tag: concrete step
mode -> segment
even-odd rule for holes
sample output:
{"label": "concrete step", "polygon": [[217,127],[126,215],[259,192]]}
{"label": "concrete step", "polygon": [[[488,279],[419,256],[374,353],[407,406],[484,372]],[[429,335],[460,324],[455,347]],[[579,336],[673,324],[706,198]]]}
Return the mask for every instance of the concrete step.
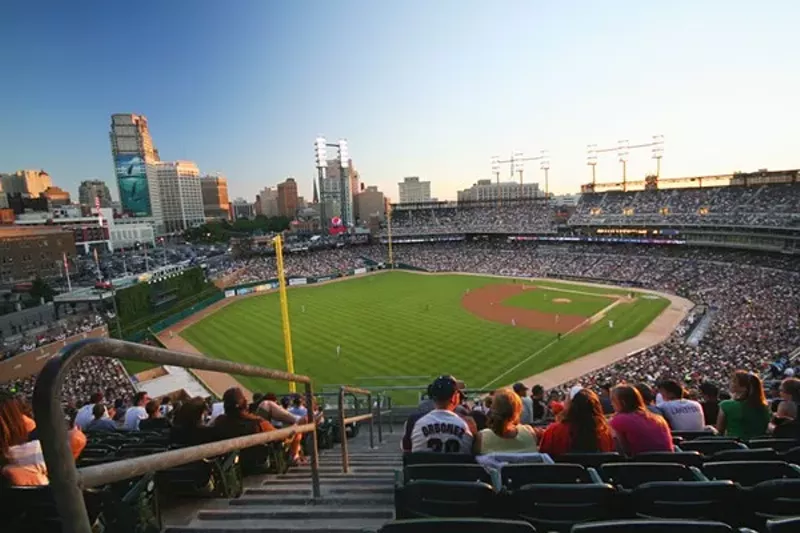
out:
{"label": "concrete step", "polygon": [[[311,497],[312,493],[312,489],[306,484],[300,485],[271,485],[266,481],[263,487],[251,488],[247,488],[244,493],[248,496],[277,496],[300,495]],[[384,484],[377,486],[373,484],[368,484],[352,486],[339,486],[335,485],[321,485],[321,492],[323,496],[327,495],[350,494],[393,494],[394,488],[392,485]]]}
{"label": "concrete step", "polygon": [[164,529],[164,533],[285,533],[289,531],[301,533],[354,533],[375,532],[386,523],[387,519],[344,519],[340,520],[322,519],[304,519],[302,520],[271,520],[267,522],[263,520],[238,520],[214,522],[194,522],[187,526],[170,526]]}
{"label": "concrete step", "polygon": [[344,509],[332,506],[287,506],[275,509],[267,507],[256,509],[243,508],[224,510],[201,510],[197,516],[197,521],[261,520],[286,519],[371,519],[391,520],[394,515],[394,509],[388,506],[384,508],[366,508]]}
{"label": "concrete step", "polygon": [[[352,471],[349,473],[327,473],[320,475],[321,482],[328,480],[333,480],[337,482],[341,480],[350,480],[355,479],[360,481],[379,480],[393,480],[394,476],[391,471],[369,472],[358,472]],[[299,472],[295,473],[289,473],[277,476],[273,479],[278,480],[306,480],[311,478],[311,472]]]}
{"label": "concrete step", "polygon": [[360,508],[366,508],[371,506],[392,507],[395,498],[390,494],[379,495],[371,494],[358,494],[344,493],[340,495],[329,495],[315,500],[309,495],[286,496],[273,494],[266,497],[253,496],[249,493],[245,493],[242,497],[230,501],[230,507],[275,506],[289,506],[293,505],[314,506],[322,506],[326,505],[337,506],[356,506]]}

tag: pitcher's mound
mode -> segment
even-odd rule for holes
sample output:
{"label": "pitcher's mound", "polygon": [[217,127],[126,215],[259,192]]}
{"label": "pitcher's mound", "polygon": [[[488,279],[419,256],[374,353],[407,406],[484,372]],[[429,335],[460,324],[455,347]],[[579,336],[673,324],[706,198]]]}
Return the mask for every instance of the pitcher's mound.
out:
{"label": "pitcher's mound", "polygon": [[554,303],[562,303],[564,304],[571,303],[571,300],[567,298],[555,298],[551,300]]}

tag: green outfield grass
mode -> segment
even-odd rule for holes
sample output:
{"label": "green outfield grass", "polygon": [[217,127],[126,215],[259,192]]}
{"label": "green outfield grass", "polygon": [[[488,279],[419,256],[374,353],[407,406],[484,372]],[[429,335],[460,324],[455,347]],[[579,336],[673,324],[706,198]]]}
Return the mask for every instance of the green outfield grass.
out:
{"label": "green outfield grass", "polygon": [[[631,303],[614,307],[607,318],[616,322],[612,330],[605,320],[590,327],[557,340],[556,334],[482,320],[461,307],[461,300],[466,290],[493,284],[510,284],[508,279],[459,275],[430,276],[404,272],[392,272],[323,285],[292,288],[288,293],[296,373],[312,375],[316,387],[325,384],[386,385],[415,384],[419,382],[366,381],[360,378],[367,376],[435,375],[449,372],[466,381],[469,387],[497,386],[507,384],[636,335],[668,305],[667,299],[637,299]],[[214,357],[281,369],[285,366],[278,293],[273,293],[236,302],[183,331],[182,335],[202,352]],[[254,378],[238,377],[243,384],[254,391],[285,391],[287,385]],[[547,287],[609,295],[610,289],[547,281]],[[575,302],[586,295],[571,294],[567,296]],[[566,294],[548,290],[557,298]],[[336,346],[341,346],[341,356],[337,358]]]}
{"label": "green outfield grass", "polygon": [[[510,297],[503,301],[503,305],[513,307],[535,310],[551,314],[572,315],[586,317],[591,317],[613,303],[616,299],[597,295],[580,294],[582,287],[577,287],[561,290],[553,288],[538,288],[524,291]],[[559,299],[568,299],[570,302],[555,302]]]}

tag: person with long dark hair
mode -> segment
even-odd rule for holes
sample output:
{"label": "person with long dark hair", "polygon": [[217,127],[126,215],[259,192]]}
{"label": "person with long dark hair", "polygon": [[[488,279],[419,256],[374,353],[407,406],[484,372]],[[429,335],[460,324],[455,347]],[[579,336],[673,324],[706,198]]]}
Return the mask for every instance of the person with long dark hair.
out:
{"label": "person with long dark hair", "polygon": [[21,402],[14,395],[2,392],[0,396],[0,470],[5,482],[11,485],[45,485],[49,484],[47,470],[39,440],[30,440],[29,435],[29,429]]}
{"label": "person with long dark hair", "polygon": [[560,416],[559,420],[546,428],[539,442],[539,452],[557,456],[565,453],[588,452],[609,452],[614,450],[614,442],[611,429],[603,414],[603,410],[597,394],[588,389],[580,389],[571,394],[572,398],[568,400],[568,404]]}
{"label": "person with long dark hair", "polygon": [[495,392],[492,404],[492,409],[488,418],[488,427],[478,432],[475,445],[476,454],[485,454],[494,452],[519,453],[534,453],[538,451],[536,434],[532,427],[520,423],[523,407],[523,403],[518,393],[511,389],[505,388]]}
{"label": "person with long dark hair", "polygon": [[631,456],[646,452],[659,451],[674,451],[670,429],[665,419],[649,411],[639,391],[631,385],[618,385],[613,389],[611,399],[616,413],[609,423],[613,429],[618,443],[623,452]]}
{"label": "person with long dark hair", "polygon": [[717,421],[717,431],[721,434],[740,438],[745,440],[766,434],[771,417],[771,412],[768,406],[761,379],[757,375],[750,372],[740,370],[735,372],[732,379],[731,388],[733,399],[720,402],[720,410]]}

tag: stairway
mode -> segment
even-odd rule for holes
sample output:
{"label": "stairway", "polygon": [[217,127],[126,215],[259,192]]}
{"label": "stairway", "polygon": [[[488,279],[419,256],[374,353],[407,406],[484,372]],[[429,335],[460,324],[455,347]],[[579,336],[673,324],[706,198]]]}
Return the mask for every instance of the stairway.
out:
{"label": "stairway", "polygon": [[306,533],[355,533],[375,531],[394,517],[394,471],[401,467],[400,432],[397,427],[392,435],[384,432],[384,443],[370,450],[367,427],[363,426],[357,437],[348,441],[350,456],[350,473],[342,473],[341,450],[340,445],[320,452],[320,474],[321,498],[315,501],[312,497],[310,466],[305,465],[293,468],[286,474],[246,478],[244,493],[239,499],[210,501],[187,526],[166,526],[163,533],[278,533],[296,531]]}

